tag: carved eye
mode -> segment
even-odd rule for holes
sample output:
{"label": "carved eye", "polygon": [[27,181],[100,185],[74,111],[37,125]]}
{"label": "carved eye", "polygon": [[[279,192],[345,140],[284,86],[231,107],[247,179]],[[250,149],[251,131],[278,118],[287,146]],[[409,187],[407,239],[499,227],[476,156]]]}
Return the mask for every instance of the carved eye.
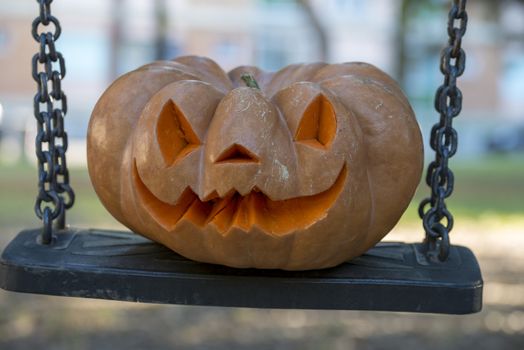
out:
{"label": "carved eye", "polygon": [[336,120],[334,108],[327,98],[323,94],[319,94],[316,98],[314,98],[305,110],[296,132],[295,137],[296,141],[307,144],[314,147],[321,148],[328,148],[333,140],[336,133]]}
{"label": "carved eye", "polygon": [[201,143],[188,120],[172,100],[169,100],[164,106],[159,117],[156,130],[158,143],[166,165],[171,165],[180,160],[199,147]]}

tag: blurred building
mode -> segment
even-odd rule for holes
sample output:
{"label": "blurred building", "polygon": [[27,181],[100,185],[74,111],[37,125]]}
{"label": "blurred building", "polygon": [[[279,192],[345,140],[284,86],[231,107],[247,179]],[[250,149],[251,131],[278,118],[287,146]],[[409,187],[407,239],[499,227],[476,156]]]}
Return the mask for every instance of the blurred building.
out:
{"label": "blurred building", "polygon": [[[398,0],[307,0],[93,0],[86,2],[55,0],[52,12],[61,20],[64,31],[56,46],[66,57],[67,75],[63,85],[70,103],[67,125],[72,140],[71,155],[83,164],[85,150],[78,148],[82,145],[90,112],[105,87],[117,76],[155,59],[190,54],[210,56],[227,70],[239,65],[253,64],[272,71],[291,63],[324,60],[331,62],[366,61],[376,65],[398,79],[409,96],[425,129],[437,119],[432,109],[434,90],[443,81],[438,69],[439,52],[446,40],[447,2],[439,0],[428,1]],[[499,2],[480,0],[468,3],[470,18],[468,31],[464,43],[468,58],[466,74],[458,83],[465,95],[464,113],[458,122],[468,124],[462,136],[461,153],[472,154],[483,149],[480,136],[502,121],[524,122],[524,5],[520,0]],[[0,153],[20,147],[22,135],[31,129],[33,124],[31,100],[36,86],[30,75],[30,60],[38,47],[29,34],[30,24],[39,9],[33,0],[0,2],[0,102],[4,110],[2,127],[4,137],[0,144]],[[31,136],[27,136],[27,145],[32,145]]]}

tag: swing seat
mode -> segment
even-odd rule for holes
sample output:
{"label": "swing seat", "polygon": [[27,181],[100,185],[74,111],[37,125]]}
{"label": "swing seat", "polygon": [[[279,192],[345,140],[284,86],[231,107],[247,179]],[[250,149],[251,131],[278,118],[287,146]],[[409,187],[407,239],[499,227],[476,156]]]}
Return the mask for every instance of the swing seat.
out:
{"label": "swing seat", "polygon": [[393,243],[380,243],[362,256],[331,269],[294,272],[275,270],[238,269],[192,261],[182,257],[162,246],[130,232],[68,228],[57,232],[51,245],[39,244],[41,229],[23,231],[5,248],[0,261],[0,287],[6,290],[27,293],[151,303],[266,308],[362,310],[465,314],[481,311],[483,282],[476,258],[468,248],[452,245],[448,260],[436,263],[428,261],[421,244]]}

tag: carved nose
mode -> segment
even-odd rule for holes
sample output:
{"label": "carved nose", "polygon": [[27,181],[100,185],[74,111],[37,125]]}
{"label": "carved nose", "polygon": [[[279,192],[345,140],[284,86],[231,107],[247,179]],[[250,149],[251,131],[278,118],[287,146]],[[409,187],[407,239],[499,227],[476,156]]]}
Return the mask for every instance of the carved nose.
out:
{"label": "carved nose", "polygon": [[215,164],[224,163],[260,163],[259,157],[249,150],[243,146],[235,143],[223,151],[218,157],[215,161]]}

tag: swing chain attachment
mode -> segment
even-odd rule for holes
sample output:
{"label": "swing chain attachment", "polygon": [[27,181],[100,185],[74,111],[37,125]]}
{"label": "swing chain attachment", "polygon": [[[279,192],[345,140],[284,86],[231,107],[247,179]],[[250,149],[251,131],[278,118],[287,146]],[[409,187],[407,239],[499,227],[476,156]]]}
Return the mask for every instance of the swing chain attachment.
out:
{"label": "swing chain attachment", "polygon": [[65,225],[65,210],[71,208],[74,202],[74,192],[69,183],[69,174],[66,161],[66,153],[68,146],[68,138],[64,126],[64,117],[67,112],[67,100],[61,86],[61,82],[66,73],[64,57],[56,50],[55,41],[61,36],[61,27],[58,19],[51,14],[51,4],[53,0],[37,0],[40,8],[39,16],[32,22],[32,36],[39,44],[39,51],[32,57],[32,76],[37,85],[37,92],[33,100],[34,116],[37,121],[37,131],[35,143],[38,166],[38,193],[34,208],[36,215],[44,223],[40,243],[47,244],[51,243],[53,229],[63,229]]}
{"label": "swing chain attachment", "polygon": [[456,84],[457,78],[464,73],[466,57],[465,51],[461,47],[462,39],[466,31],[468,17],[466,11],[466,0],[454,0],[448,17],[448,26],[447,30],[449,38],[448,44],[443,50],[441,56],[440,69],[444,77],[444,83],[437,90],[435,98],[435,108],[440,115],[440,120],[432,128],[430,138],[430,146],[436,152],[435,160],[429,164],[426,177],[426,183],[431,189],[431,196],[421,201],[419,208],[419,215],[423,222],[423,226],[426,234],[425,243],[428,258],[433,261],[444,261],[448,258],[450,243],[449,234],[453,227],[454,220],[452,214],[447,208],[445,201],[453,192],[454,184],[454,174],[448,166],[448,160],[457,152],[458,136],[452,125],[453,119],[458,116],[462,108],[462,93]]}

